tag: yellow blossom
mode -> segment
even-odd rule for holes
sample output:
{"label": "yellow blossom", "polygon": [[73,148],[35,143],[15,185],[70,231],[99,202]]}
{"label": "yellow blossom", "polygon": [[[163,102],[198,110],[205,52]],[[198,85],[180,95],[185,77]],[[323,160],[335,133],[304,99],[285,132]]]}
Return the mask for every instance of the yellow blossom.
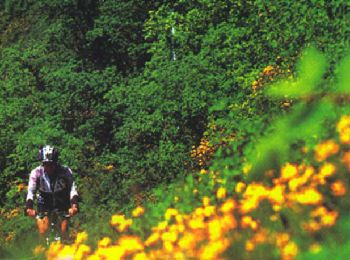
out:
{"label": "yellow blossom", "polygon": [[173,232],[164,232],[161,237],[161,238],[163,241],[174,242],[177,240],[178,235],[176,231],[171,231]]}
{"label": "yellow blossom", "polygon": [[106,247],[110,246],[111,242],[111,239],[109,237],[105,237],[98,242],[98,247]]}
{"label": "yellow blossom", "polygon": [[243,216],[241,220],[241,227],[244,228],[250,227],[252,230],[256,230],[258,227],[258,223],[254,220],[253,219],[251,216]]}
{"label": "yellow blossom", "polygon": [[287,163],[286,165],[282,167],[281,172],[281,179],[287,181],[293,178],[297,175],[298,175],[298,170],[297,166],[293,164]]}
{"label": "yellow blossom", "polygon": [[247,240],[245,244],[245,250],[248,252],[250,252],[254,250],[255,249],[255,245],[251,240]]}
{"label": "yellow blossom", "polygon": [[295,242],[291,241],[281,250],[281,253],[282,259],[291,259],[297,256],[299,250],[298,247]]}
{"label": "yellow blossom", "polygon": [[147,260],[149,259],[146,254],[147,253],[142,252],[141,253],[137,253],[133,258],[133,260]]}
{"label": "yellow blossom", "polygon": [[228,200],[224,202],[220,208],[220,211],[224,213],[227,213],[231,211],[236,208],[236,202],[232,199],[228,199]]}
{"label": "yellow blossom", "polygon": [[320,170],[320,173],[319,174],[325,177],[329,177],[333,175],[334,175],[334,174],[336,170],[336,168],[334,164],[330,163],[329,164],[328,162],[323,165],[322,166]]}
{"label": "yellow blossom", "polygon": [[118,241],[118,245],[125,251],[128,253],[128,252],[132,252],[139,251],[144,249],[144,247],[139,237],[133,236],[122,236]]}
{"label": "yellow blossom", "polygon": [[245,189],[246,185],[246,184],[242,182],[238,182],[236,185],[235,190],[238,194],[239,193],[243,191]]}
{"label": "yellow blossom", "polygon": [[192,233],[188,232],[183,235],[183,237],[179,240],[178,244],[180,248],[185,250],[187,249],[191,249],[195,247],[197,241],[195,235]]}
{"label": "yellow blossom", "polygon": [[336,128],[340,135],[340,139],[342,143],[346,144],[350,144],[350,117],[349,115],[345,115],[344,117],[343,115],[338,123]]}
{"label": "yellow blossom", "polygon": [[207,244],[201,249],[199,255],[199,259],[217,259],[220,255],[220,254],[224,252],[224,250],[228,247],[229,243],[229,241],[227,240],[217,240],[219,241],[214,241]]}
{"label": "yellow blossom", "polygon": [[215,241],[222,237],[223,231],[219,219],[213,219],[208,223],[209,239],[211,241]]}
{"label": "yellow blossom", "polygon": [[216,210],[215,206],[206,206],[203,211],[204,216],[208,217],[213,215],[213,213],[214,215]]}
{"label": "yellow blossom", "polygon": [[159,241],[160,235],[158,232],[154,232],[156,233],[153,233],[149,236],[145,242],[145,245],[148,246],[154,245],[155,243]]}
{"label": "yellow blossom", "polygon": [[303,191],[298,193],[292,194],[290,196],[292,199],[301,204],[308,205],[312,205],[319,204],[323,199],[323,197],[321,193],[315,189],[313,188],[305,188]]}
{"label": "yellow blossom", "polygon": [[110,165],[105,166],[105,170],[109,171],[113,170],[114,166],[110,164]]}
{"label": "yellow blossom", "polygon": [[143,207],[139,206],[137,207],[132,211],[132,215],[133,217],[137,217],[141,216],[144,212],[145,211]]}
{"label": "yellow blossom", "polygon": [[204,198],[203,196],[202,202],[203,200],[203,205],[206,206],[208,206],[210,202],[210,200],[206,195]]}
{"label": "yellow blossom", "polygon": [[285,186],[279,185],[275,185],[271,190],[268,195],[268,199],[270,200],[272,204],[279,204],[279,205],[283,203],[285,199],[285,193],[284,195]]}
{"label": "yellow blossom", "polygon": [[168,222],[172,217],[176,217],[179,213],[177,209],[172,208],[168,208],[166,212],[165,213],[165,218]]}
{"label": "yellow blossom", "polygon": [[216,197],[219,199],[224,199],[226,196],[226,189],[224,187],[220,187],[217,191]]}
{"label": "yellow blossom", "polygon": [[243,167],[243,172],[244,174],[248,174],[252,168],[252,164],[248,164]]}
{"label": "yellow blossom", "polygon": [[132,225],[132,219],[126,219],[124,215],[113,215],[111,221],[111,225],[115,227],[119,232],[121,232],[125,231],[128,227]]}
{"label": "yellow blossom", "polygon": [[338,153],[339,149],[339,146],[335,141],[331,140],[327,140],[322,143],[318,144],[315,149],[315,156],[316,160],[321,161],[325,160],[326,159],[330,156]]}
{"label": "yellow blossom", "polygon": [[75,240],[75,244],[80,244],[86,241],[88,237],[88,234],[85,232],[81,232],[79,233],[78,233]]}
{"label": "yellow blossom", "polygon": [[75,260],[86,259],[86,258],[91,251],[90,247],[86,245],[82,244],[81,244],[76,250],[74,254],[74,258]]}

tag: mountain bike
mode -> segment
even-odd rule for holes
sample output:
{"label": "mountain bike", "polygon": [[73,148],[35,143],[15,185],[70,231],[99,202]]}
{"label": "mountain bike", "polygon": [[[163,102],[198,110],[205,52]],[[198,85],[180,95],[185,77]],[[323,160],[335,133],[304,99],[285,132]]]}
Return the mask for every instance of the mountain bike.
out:
{"label": "mountain bike", "polygon": [[40,213],[37,217],[41,218],[48,217],[49,224],[48,229],[46,232],[45,241],[46,239],[46,245],[48,246],[53,242],[62,241],[61,224],[64,219],[70,218],[70,215],[65,211],[60,211],[57,209],[55,209],[48,212]]}

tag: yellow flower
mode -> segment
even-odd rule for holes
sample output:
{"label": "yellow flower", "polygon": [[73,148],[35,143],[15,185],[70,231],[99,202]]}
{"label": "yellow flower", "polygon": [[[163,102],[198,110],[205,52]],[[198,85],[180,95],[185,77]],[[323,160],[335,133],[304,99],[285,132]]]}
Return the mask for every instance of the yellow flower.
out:
{"label": "yellow flower", "polygon": [[146,254],[147,253],[142,252],[141,253],[137,253],[133,258],[133,260],[147,260],[149,259]]}
{"label": "yellow flower", "polygon": [[298,175],[298,170],[297,166],[293,164],[287,163],[286,165],[282,167],[281,172],[281,177],[280,179],[287,181],[293,178]]}
{"label": "yellow flower", "polygon": [[105,165],[105,170],[109,171],[113,170],[114,166],[112,165],[107,165],[106,167]]}
{"label": "yellow flower", "polygon": [[137,217],[141,216],[144,212],[145,211],[143,207],[139,206],[137,207],[132,211],[132,215],[133,217]]}
{"label": "yellow flower", "polygon": [[98,242],[98,247],[106,247],[110,246],[111,242],[111,239],[109,237],[105,237]]}
{"label": "yellow flower", "polygon": [[245,250],[248,252],[250,252],[254,250],[255,249],[255,245],[251,240],[247,240],[245,244]]}
{"label": "yellow flower", "polygon": [[183,237],[179,240],[178,244],[180,248],[185,250],[187,249],[191,249],[195,247],[197,241],[195,235],[192,233],[188,232],[186,233],[185,233]]}
{"label": "yellow flower", "polygon": [[217,194],[216,195],[218,199],[224,199],[226,196],[226,189],[224,187],[220,187],[217,191]]}
{"label": "yellow flower", "polygon": [[111,221],[111,225],[115,227],[119,232],[121,232],[125,231],[128,227],[132,225],[132,219],[126,219],[124,215],[113,215]]}
{"label": "yellow flower", "polygon": [[118,241],[118,243],[121,248],[128,253],[131,252],[139,251],[144,249],[144,247],[139,237],[133,236],[122,236]]}
{"label": "yellow flower", "polygon": [[245,189],[246,185],[246,184],[242,182],[238,182],[236,185],[235,190],[238,194],[239,193],[243,191]]}
{"label": "yellow flower", "polygon": [[325,226],[329,227],[334,225],[335,224],[338,217],[338,212],[334,211],[331,211],[321,217],[321,223],[324,227]]}
{"label": "yellow flower", "polygon": [[26,189],[27,187],[27,185],[23,183],[22,183],[18,185],[17,188],[17,192],[21,192],[21,191]]}
{"label": "yellow flower", "polygon": [[75,252],[74,257],[75,260],[86,259],[87,256],[91,251],[90,247],[86,245],[83,244],[79,245],[79,246]]}
{"label": "yellow flower", "polygon": [[83,232],[78,233],[75,240],[75,244],[80,244],[86,241],[88,237],[88,235],[85,231]]}
{"label": "yellow flower", "polygon": [[331,189],[334,196],[344,196],[346,193],[346,188],[344,182],[340,180],[339,180],[335,181],[335,182],[331,184]]}
{"label": "yellow flower", "polygon": [[293,258],[297,255],[299,250],[298,247],[295,242],[291,241],[280,251],[282,251],[281,253],[282,259],[289,259]]}
{"label": "yellow flower", "polygon": [[210,241],[215,241],[222,237],[223,231],[219,219],[212,219],[208,224],[209,237]]}
{"label": "yellow flower", "polygon": [[350,117],[349,115],[345,115],[343,116],[342,116],[340,120],[337,124],[336,128],[338,132],[342,132],[345,129],[350,127]]}
{"label": "yellow flower", "polygon": [[243,172],[244,174],[248,174],[252,168],[252,164],[248,164],[243,167]]}
{"label": "yellow flower", "polygon": [[58,255],[58,259],[73,259],[76,248],[74,246],[64,245],[62,249],[59,251]]}
{"label": "yellow flower", "polygon": [[188,224],[191,229],[201,229],[205,228],[205,224],[203,218],[204,217],[196,217],[192,219],[191,219]]}
{"label": "yellow flower", "polygon": [[204,198],[203,196],[202,202],[203,200],[203,205],[206,206],[208,206],[210,202],[210,200],[206,195]]}
{"label": "yellow flower", "polygon": [[199,255],[199,259],[216,259],[221,255],[219,254],[223,253],[228,246],[229,245],[229,241],[227,240],[217,240],[219,241],[214,241],[209,243],[203,247],[200,251]]}
{"label": "yellow flower", "polygon": [[154,232],[156,233],[153,233],[149,236],[145,242],[145,245],[148,246],[154,245],[155,243],[159,241],[160,235],[158,232]]}
{"label": "yellow flower", "polygon": [[320,170],[320,173],[319,174],[325,177],[329,177],[333,175],[334,175],[335,171],[336,173],[336,168],[334,164],[330,163],[329,164],[328,162],[323,165],[322,166]]}
{"label": "yellow flower", "polygon": [[231,211],[235,208],[236,208],[236,202],[232,199],[228,199],[228,200],[224,202],[220,208],[220,211],[224,213],[227,213]]}
{"label": "yellow flower", "polygon": [[285,191],[285,186],[280,185],[276,185],[278,186],[273,187],[269,193],[268,195],[268,199],[270,200],[272,204],[282,204],[284,202],[285,198],[284,189]]}
{"label": "yellow flower", "polygon": [[342,143],[346,144],[350,144],[350,117],[349,115],[345,115],[344,117],[343,115],[338,123],[336,128],[340,135],[340,139]]}
{"label": "yellow flower", "polygon": [[208,217],[213,215],[214,214],[216,209],[215,206],[206,206],[203,211],[204,216]]}
{"label": "yellow flower", "polygon": [[176,217],[179,213],[177,209],[172,208],[168,208],[165,214],[165,218],[167,221],[171,219],[172,217]]}
{"label": "yellow flower", "polygon": [[350,127],[347,128],[340,132],[340,139],[341,143],[346,144],[350,144]]}
{"label": "yellow flower", "polygon": [[293,194],[290,195],[291,198],[297,202],[301,204],[307,205],[311,205],[320,204],[318,203],[322,202],[323,198],[322,194],[313,188],[306,188],[301,192]]}
{"label": "yellow flower", "polygon": [[330,156],[338,153],[339,149],[339,145],[332,140],[327,140],[322,143],[318,144],[315,149],[315,156],[316,160],[321,161],[325,160],[326,159]]}
{"label": "yellow flower", "polygon": [[243,216],[241,220],[241,227],[244,228],[250,227],[252,230],[256,230],[258,227],[258,223],[254,220],[253,219],[251,216]]}

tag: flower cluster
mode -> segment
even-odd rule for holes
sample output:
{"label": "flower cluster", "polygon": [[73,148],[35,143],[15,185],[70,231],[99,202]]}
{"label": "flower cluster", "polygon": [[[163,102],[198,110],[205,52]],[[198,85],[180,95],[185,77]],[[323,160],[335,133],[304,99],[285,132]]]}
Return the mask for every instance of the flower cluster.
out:
{"label": "flower cluster", "polygon": [[[314,164],[298,163],[286,163],[278,171],[272,170],[267,173],[264,182],[254,182],[248,183],[240,182],[231,190],[221,186],[214,190],[211,198],[204,196],[201,205],[186,215],[175,208],[169,208],[165,211],[162,221],[150,228],[144,240],[132,233],[129,228],[133,223],[133,218],[141,218],[146,210],[139,206],[132,212],[132,218],[127,218],[123,215],[113,215],[110,223],[119,233],[119,238],[113,242],[111,238],[106,237],[99,241],[97,247],[94,251],[82,244],[86,235],[78,235],[76,241],[73,245],[54,244],[47,253],[49,259],[63,258],[73,254],[75,259],[185,259],[189,258],[200,259],[217,259],[230,255],[233,251],[248,259],[262,245],[277,249],[282,259],[294,259],[302,250],[295,232],[291,232],[287,227],[290,221],[295,221],[298,228],[311,237],[332,227],[336,224],[340,216],[340,210],[335,202],[348,194],[347,174],[341,169],[350,169],[350,152],[346,151],[347,139],[350,127],[350,117],[343,117],[337,126],[340,136],[340,144],[333,140],[327,140],[315,146],[313,157]],[[320,251],[320,245],[311,239],[308,246],[311,253]],[[244,252],[239,251],[238,246],[243,243]],[[220,186],[220,181],[215,183]],[[207,170],[201,170],[206,174]],[[230,194],[235,194],[233,198]]]}
{"label": "flower cluster", "polygon": [[191,157],[197,161],[199,166],[202,167],[206,165],[206,163],[212,155],[215,149],[214,148],[210,143],[208,139],[206,138],[202,138],[198,147],[193,146],[192,148]]}
{"label": "flower cluster", "polygon": [[276,77],[279,76],[288,76],[288,74],[291,78],[291,70],[289,69],[285,70],[283,69],[279,66],[274,66],[268,65],[268,66],[264,68],[262,72],[260,72],[257,80],[256,80],[252,83],[252,87],[253,91],[256,91],[261,88],[268,83],[275,81]]}

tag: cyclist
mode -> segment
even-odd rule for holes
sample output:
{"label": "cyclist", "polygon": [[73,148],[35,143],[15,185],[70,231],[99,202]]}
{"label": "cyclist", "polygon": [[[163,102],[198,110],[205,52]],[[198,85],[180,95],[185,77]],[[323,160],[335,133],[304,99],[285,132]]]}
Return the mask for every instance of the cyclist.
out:
{"label": "cyclist", "polygon": [[[63,166],[58,162],[59,153],[58,149],[49,145],[46,145],[40,148],[38,157],[41,162],[41,165],[32,170],[29,177],[28,190],[26,201],[26,213],[28,216],[37,218],[37,226],[41,238],[45,234],[48,229],[49,224],[48,213],[54,210],[67,213],[63,219],[60,226],[62,238],[68,238],[68,218],[78,213],[78,195],[71,170],[69,167]],[[37,199],[37,211],[33,208],[35,196]]]}

